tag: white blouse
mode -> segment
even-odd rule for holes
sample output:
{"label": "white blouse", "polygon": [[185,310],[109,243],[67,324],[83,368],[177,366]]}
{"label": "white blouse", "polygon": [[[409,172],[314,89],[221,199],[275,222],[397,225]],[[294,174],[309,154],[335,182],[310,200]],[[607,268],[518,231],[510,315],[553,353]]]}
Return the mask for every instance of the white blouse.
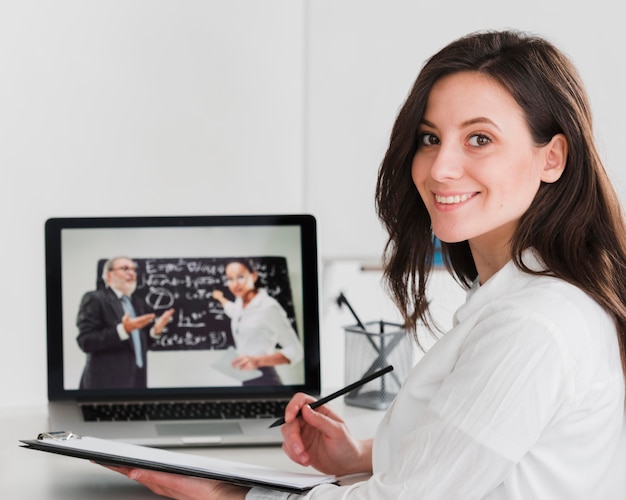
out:
{"label": "white blouse", "polygon": [[[623,486],[623,478],[606,475],[617,453],[624,422],[624,382],[614,321],[598,304],[579,289],[559,279],[522,273],[511,261],[484,285],[474,287],[455,315],[454,326],[416,365],[380,424],[374,440],[373,457],[374,474],[369,480],[343,487],[325,485],[312,489],[306,499],[462,499],[517,500],[540,499],[592,500],[597,487],[610,481]],[[246,498],[297,498],[283,494],[254,488]],[[532,268],[540,269],[538,261],[527,251],[523,260]]]}
{"label": "white blouse", "polygon": [[280,352],[294,364],[302,359],[303,355],[302,345],[283,308],[278,301],[268,295],[266,289],[259,289],[256,295],[244,309],[242,299],[238,298],[233,302],[225,303],[224,310],[231,320],[231,327],[237,351],[240,355],[247,355],[251,356],[266,355],[276,352],[276,345],[280,344]]}

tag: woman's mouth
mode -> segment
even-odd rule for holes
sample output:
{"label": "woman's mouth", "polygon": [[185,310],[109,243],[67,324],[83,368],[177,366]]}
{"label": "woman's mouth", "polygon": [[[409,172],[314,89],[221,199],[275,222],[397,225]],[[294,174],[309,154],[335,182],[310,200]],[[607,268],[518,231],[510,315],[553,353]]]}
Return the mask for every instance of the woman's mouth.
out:
{"label": "woman's mouth", "polygon": [[464,202],[468,200],[473,197],[476,193],[472,193],[468,194],[452,195],[443,196],[445,195],[434,194],[436,202],[441,204],[448,205],[459,204]]}

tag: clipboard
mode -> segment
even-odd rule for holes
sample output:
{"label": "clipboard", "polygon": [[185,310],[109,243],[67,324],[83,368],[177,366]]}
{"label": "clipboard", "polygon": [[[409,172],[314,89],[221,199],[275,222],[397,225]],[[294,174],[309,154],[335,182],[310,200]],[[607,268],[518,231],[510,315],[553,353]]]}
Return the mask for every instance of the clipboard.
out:
{"label": "clipboard", "polygon": [[252,464],[195,455],[93,437],[84,437],[68,432],[50,432],[39,434],[36,440],[20,440],[22,448],[30,449],[78,458],[90,460],[103,465],[112,465],[132,467],[209,479],[213,479],[249,487],[258,486],[291,493],[303,494],[319,484],[334,484],[338,482],[336,477],[319,473],[307,473],[287,472]]}

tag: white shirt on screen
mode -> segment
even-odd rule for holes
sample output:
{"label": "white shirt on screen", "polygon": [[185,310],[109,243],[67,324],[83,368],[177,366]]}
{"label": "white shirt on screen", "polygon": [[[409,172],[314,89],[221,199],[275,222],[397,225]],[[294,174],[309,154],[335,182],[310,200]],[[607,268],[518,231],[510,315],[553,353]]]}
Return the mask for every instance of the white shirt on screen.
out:
{"label": "white shirt on screen", "polygon": [[242,299],[238,298],[233,302],[229,302],[224,305],[224,310],[231,320],[231,329],[238,354],[252,356],[267,355],[276,352],[276,345],[280,344],[280,352],[294,364],[302,359],[303,355],[302,345],[283,308],[278,301],[268,295],[266,290],[261,288],[244,309]]}

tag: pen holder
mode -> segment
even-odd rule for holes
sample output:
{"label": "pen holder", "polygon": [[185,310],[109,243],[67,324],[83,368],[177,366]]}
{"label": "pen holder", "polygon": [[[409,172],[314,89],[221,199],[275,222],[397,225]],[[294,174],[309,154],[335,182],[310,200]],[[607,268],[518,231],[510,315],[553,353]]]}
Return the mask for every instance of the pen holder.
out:
{"label": "pen holder", "polygon": [[344,327],[345,333],[345,351],[346,355],[345,372],[346,384],[359,380],[391,364],[394,370],[348,393],[344,398],[344,402],[349,405],[379,410],[386,409],[394,399],[413,364],[413,343],[401,324],[380,321],[364,323],[365,329],[357,325]]}

